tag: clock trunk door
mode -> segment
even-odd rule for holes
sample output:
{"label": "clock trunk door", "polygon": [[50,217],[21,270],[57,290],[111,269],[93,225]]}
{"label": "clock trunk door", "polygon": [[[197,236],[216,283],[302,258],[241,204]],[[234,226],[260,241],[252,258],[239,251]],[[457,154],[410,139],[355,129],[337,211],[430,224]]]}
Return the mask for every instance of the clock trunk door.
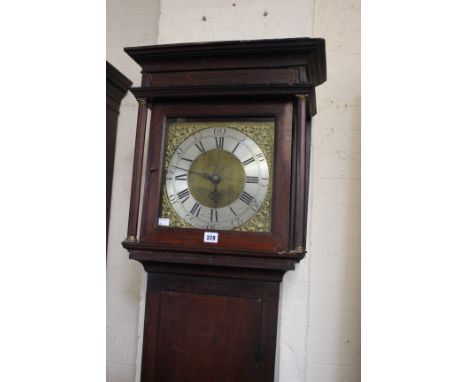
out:
{"label": "clock trunk door", "polygon": [[245,298],[198,294],[168,291],[160,293],[160,307],[158,341],[155,370],[157,382],[184,382],[189,381],[222,382],[256,381],[257,367],[256,359],[259,340],[258,328],[261,311],[261,300]]}
{"label": "clock trunk door", "polygon": [[179,274],[149,273],[147,287],[143,352],[142,382],[265,382],[273,380],[275,347],[276,343],[276,324],[278,309],[279,281],[260,282],[256,280],[225,278],[221,273],[215,278],[202,275],[195,276]]}

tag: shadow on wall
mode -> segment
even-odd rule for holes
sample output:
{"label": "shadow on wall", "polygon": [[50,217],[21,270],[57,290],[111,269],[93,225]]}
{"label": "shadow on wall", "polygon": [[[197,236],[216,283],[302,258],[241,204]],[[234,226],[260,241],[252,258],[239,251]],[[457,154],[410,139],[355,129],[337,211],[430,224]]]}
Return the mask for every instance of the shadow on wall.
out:
{"label": "shadow on wall", "polygon": [[349,148],[353,159],[347,162],[348,168],[346,172],[353,179],[359,179],[359,187],[349,187],[347,194],[348,204],[344,207],[343,220],[348,223],[344,226],[343,239],[343,256],[346,260],[345,265],[341,268],[342,272],[341,277],[343,290],[338,299],[338,307],[335,311],[345,313],[346,318],[337,321],[337,331],[340,341],[344,341],[343,351],[338,351],[336,362],[340,365],[346,365],[352,368],[352,381],[360,382],[360,340],[361,336],[360,313],[361,309],[360,252],[361,247],[360,232],[361,213],[360,202],[361,197],[360,193],[360,152],[361,148],[360,139],[360,128],[361,120],[360,97],[356,97],[353,105],[360,105],[353,108],[352,124],[354,128],[350,129],[350,140],[351,144]]}

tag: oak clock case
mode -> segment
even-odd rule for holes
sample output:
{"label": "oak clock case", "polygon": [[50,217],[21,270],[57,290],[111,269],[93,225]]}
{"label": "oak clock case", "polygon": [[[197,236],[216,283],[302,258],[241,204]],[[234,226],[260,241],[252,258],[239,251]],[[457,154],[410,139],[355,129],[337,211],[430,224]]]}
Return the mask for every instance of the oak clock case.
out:
{"label": "oak clock case", "polygon": [[[284,219],[289,217],[288,187],[283,186],[290,183],[291,147],[276,148],[278,141],[291,141],[292,127],[292,104],[285,102],[260,102],[254,106],[246,102],[212,103],[202,104],[177,103],[169,105],[154,105],[151,121],[144,204],[148,206],[143,215],[142,235],[140,241],[167,246],[177,245],[177,250],[181,250],[180,239],[191,251],[194,247],[209,250],[224,249],[238,251],[244,249],[278,251],[288,248],[289,237],[284,228],[284,221],[279,225],[275,216],[280,212]],[[203,236],[206,231],[218,232],[217,243],[206,243]]]}
{"label": "oak clock case", "polygon": [[[280,285],[285,272],[292,271],[305,254],[311,137],[311,118],[315,113],[315,88],[326,80],[325,47],[323,39],[296,38],[288,39],[177,44],[129,48],[125,51],[142,67],[142,84],[130,90],[139,102],[127,236],[123,244],[132,259],[141,263],[148,274],[146,295],[141,374],[141,382],[236,382],[240,381],[272,382],[274,377]],[[217,233],[218,242],[205,242],[205,233]]]}

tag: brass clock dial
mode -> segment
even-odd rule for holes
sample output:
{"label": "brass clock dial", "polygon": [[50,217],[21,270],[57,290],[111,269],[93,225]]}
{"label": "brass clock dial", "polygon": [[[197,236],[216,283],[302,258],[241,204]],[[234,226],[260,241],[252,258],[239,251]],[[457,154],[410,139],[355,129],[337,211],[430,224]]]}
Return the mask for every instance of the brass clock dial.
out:
{"label": "brass clock dial", "polygon": [[270,181],[270,173],[265,154],[256,142],[246,134],[234,128],[226,127],[218,127],[214,126],[197,131],[182,141],[175,150],[169,161],[167,169],[165,188],[169,202],[172,208],[181,219],[190,226],[196,228],[226,230],[235,229],[246,223],[256,215],[267,197]]}

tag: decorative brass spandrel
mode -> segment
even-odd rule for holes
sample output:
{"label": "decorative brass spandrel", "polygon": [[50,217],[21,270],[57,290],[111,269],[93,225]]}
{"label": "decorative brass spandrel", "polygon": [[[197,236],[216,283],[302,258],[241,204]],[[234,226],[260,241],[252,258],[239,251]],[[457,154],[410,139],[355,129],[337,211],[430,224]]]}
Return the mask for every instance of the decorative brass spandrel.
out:
{"label": "decorative brass spandrel", "polygon": [[[260,148],[264,154],[268,165],[270,182],[269,181],[267,194],[261,207],[255,215],[248,221],[242,225],[234,229],[235,231],[250,232],[269,232],[271,228],[271,208],[273,173],[274,143],[275,121],[234,122],[173,122],[168,127],[167,136],[166,151],[164,161],[164,180],[166,176],[169,163],[173,155],[180,144],[189,137],[201,130],[212,127],[223,127],[236,129],[243,133],[253,140]],[[172,207],[168,198],[165,185],[164,184],[162,195],[160,217],[170,219],[170,227],[187,228],[194,228],[178,215]]]}

